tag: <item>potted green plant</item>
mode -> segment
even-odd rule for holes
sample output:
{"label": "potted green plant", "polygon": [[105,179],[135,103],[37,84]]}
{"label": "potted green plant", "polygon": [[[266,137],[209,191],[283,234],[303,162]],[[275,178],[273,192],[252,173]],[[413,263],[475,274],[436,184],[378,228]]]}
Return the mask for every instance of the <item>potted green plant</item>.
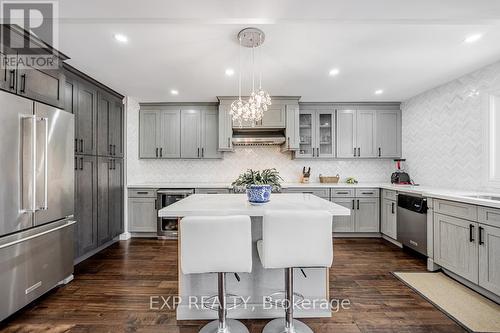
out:
{"label": "potted green plant", "polygon": [[265,169],[261,171],[249,169],[244,173],[240,174],[238,178],[232,183],[232,186],[241,187],[245,187],[248,199],[251,204],[262,204],[269,201],[272,191],[281,191],[281,181],[283,181],[275,167],[271,169]]}

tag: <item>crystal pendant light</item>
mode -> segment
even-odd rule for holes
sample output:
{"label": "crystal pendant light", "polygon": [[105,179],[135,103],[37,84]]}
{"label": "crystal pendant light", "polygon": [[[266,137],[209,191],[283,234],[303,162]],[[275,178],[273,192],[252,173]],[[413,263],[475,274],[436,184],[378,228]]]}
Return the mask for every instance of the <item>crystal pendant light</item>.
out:
{"label": "crystal pendant light", "polygon": [[[271,104],[271,99],[269,94],[262,89],[262,70],[259,71],[259,90],[255,93],[255,48],[261,46],[264,40],[264,34],[260,29],[254,28],[245,28],[238,34],[239,46],[239,95],[237,100],[233,101],[230,112],[233,121],[237,121],[242,128],[243,122],[248,122],[255,126],[255,123],[262,120],[264,112],[266,111]],[[249,97],[248,101],[243,101],[241,97],[241,47],[242,45],[246,47],[252,47],[252,91]]]}

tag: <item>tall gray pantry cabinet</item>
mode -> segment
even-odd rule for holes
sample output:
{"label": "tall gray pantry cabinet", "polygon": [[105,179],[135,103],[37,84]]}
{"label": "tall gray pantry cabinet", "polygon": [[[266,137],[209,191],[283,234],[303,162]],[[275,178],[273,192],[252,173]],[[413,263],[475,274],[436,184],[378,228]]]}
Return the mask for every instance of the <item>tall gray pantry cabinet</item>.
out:
{"label": "tall gray pantry cabinet", "polygon": [[64,69],[66,77],[65,90],[65,110],[75,114],[75,218],[78,222],[75,233],[75,257],[80,258],[99,247],[104,245],[123,232],[123,197],[124,193],[123,172],[123,148],[124,120],[122,96],[72,67],[65,64]]}

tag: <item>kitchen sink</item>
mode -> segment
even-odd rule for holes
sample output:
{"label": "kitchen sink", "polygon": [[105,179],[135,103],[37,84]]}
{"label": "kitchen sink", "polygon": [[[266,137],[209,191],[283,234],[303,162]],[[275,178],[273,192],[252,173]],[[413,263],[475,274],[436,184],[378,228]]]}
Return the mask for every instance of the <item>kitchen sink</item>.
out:
{"label": "kitchen sink", "polygon": [[500,196],[481,195],[480,195],[469,195],[466,197],[481,199],[497,201],[500,201]]}

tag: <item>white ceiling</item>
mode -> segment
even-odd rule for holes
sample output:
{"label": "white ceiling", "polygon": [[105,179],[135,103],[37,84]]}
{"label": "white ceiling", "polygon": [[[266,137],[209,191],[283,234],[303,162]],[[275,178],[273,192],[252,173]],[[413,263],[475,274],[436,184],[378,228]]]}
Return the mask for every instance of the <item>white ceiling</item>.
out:
{"label": "white ceiling", "polygon": [[[118,91],[142,101],[216,101],[215,95],[237,95],[238,49],[236,33],[247,26],[257,26],[266,32],[266,42],[259,50],[263,74],[263,87],[273,95],[302,95],[302,101],[349,101],[404,100],[421,92],[500,59],[500,0],[464,0],[317,0],[313,1],[285,0],[276,1],[264,0],[253,1],[227,0],[207,1],[133,0],[59,0],[59,8],[61,19],[59,49],[72,58],[69,63]],[[475,44],[467,44],[463,42],[466,35],[483,32],[484,37]],[[114,33],[124,33],[129,39],[128,44],[120,44],[113,39]],[[244,67],[244,92],[250,89],[249,65]],[[224,73],[229,66],[237,71],[233,77],[226,77]],[[331,68],[339,68],[340,74],[334,77],[327,75]],[[243,49],[245,60],[249,60],[249,49]],[[178,96],[170,95],[171,88],[180,91]],[[383,95],[373,95],[376,89],[384,89]]]}

